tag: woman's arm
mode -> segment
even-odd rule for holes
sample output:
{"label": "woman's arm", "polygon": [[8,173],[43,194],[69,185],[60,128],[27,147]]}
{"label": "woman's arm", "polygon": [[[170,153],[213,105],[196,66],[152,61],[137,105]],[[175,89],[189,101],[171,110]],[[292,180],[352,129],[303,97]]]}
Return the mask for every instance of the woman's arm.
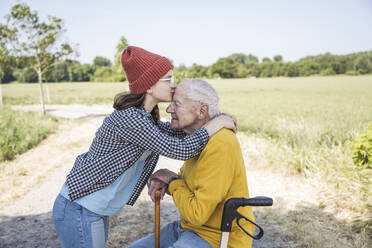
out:
{"label": "woman's arm", "polygon": [[117,115],[113,115],[110,122],[111,123],[111,127],[118,135],[122,139],[128,142],[139,146],[145,149],[170,158],[181,160],[187,160],[200,154],[209,140],[209,137],[224,127],[232,129],[234,128],[234,124],[231,118],[223,115],[216,117],[205,126],[182,138],[173,137],[161,131],[159,127],[153,123],[151,119],[145,116],[136,114],[132,114],[121,116],[119,112]]}
{"label": "woman's arm", "polygon": [[180,130],[175,130],[170,128],[170,123],[168,122],[164,122],[160,120],[158,122],[159,129],[163,132],[171,136],[177,137],[178,138],[182,138],[186,136],[186,133],[184,131]]}
{"label": "woman's arm", "polygon": [[152,122],[152,120],[147,117],[139,115],[131,114],[132,115],[118,116],[113,116],[108,122],[109,128],[113,130],[119,138],[125,141],[136,145],[146,150],[149,150],[160,155],[180,160],[186,160],[198,155],[203,150],[209,139],[209,134],[205,128],[201,128],[183,138],[179,138],[171,136],[161,131],[159,127]]}

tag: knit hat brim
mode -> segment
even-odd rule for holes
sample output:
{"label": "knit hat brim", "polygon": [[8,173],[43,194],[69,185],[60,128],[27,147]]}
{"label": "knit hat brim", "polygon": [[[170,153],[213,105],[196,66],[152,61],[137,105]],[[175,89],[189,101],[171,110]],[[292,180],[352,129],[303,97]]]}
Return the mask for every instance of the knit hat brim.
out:
{"label": "knit hat brim", "polygon": [[155,84],[167,73],[174,68],[173,66],[167,58],[163,57],[162,57],[158,60],[140,76],[137,80],[133,81],[130,85],[130,89],[131,93],[139,94],[144,92]]}

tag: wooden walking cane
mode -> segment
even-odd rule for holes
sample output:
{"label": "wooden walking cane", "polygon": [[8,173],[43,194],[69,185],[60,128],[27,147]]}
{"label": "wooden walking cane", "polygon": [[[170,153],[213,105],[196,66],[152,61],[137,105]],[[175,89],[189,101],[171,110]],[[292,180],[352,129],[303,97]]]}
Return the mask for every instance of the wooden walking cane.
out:
{"label": "wooden walking cane", "polygon": [[159,190],[155,192],[155,248],[159,248],[160,246],[160,203],[161,193]]}

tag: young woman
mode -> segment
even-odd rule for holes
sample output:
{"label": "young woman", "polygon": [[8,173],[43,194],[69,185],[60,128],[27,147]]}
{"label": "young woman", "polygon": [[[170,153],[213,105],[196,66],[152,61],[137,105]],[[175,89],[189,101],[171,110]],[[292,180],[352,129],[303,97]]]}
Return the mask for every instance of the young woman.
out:
{"label": "young woman", "polygon": [[180,160],[186,160],[199,154],[203,149],[211,136],[223,127],[235,129],[234,121],[228,116],[222,115],[208,122],[205,126],[186,136],[183,132],[170,129],[169,124],[159,121],[159,110],[157,104],[161,102],[170,102],[175,88],[172,75],[173,64],[166,58],[137,47],[130,46],[122,52],[121,61],[129,82],[130,93],[119,94],[114,101],[114,112],[106,117],[102,125],[98,130],[88,152],[82,154],[78,156],[53,206],[53,217],[56,230],[62,247],[104,247],[108,236],[108,216],[119,214],[125,205],[133,205],[146,184],[156,165],[160,154],[161,155]]}

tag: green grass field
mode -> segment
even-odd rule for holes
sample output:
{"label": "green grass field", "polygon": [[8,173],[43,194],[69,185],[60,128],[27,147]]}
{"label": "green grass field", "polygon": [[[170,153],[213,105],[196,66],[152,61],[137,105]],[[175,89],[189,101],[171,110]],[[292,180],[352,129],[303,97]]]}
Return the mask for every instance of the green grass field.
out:
{"label": "green grass field", "polygon": [[8,107],[4,107],[0,109],[0,162],[13,159],[18,154],[20,154],[32,148],[38,144],[52,132],[56,126],[58,119],[49,115],[41,116],[40,113],[11,111]]}
{"label": "green grass field", "polygon": [[[344,76],[293,78],[208,80],[219,92],[221,99],[221,110],[237,116],[240,131],[244,132],[255,139],[257,148],[273,166],[280,168],[285,167],[307,176],[315,176],[327,182],[332,189],[328,189],[324,199],[328,197],[335,200],[323,204],[332,205],[336,208],[343,209],[349,209],[360,216],[358,224],[364,226],[371,226],[372,200],[370,192],[372,174],[371,170],[362,170],[353,165],[349,142],[372,122],[372,75],[367,76]],[[70,104],[74,103],[89,104],[111,104],[115,95],[125,89],[125,83],[55,83],[49,85],[51,97],[51,104]],[[5,105],[18,104],[39,104],[38,84],[8,84],[3,86],[4,101]],[[163,115],[166,104],[161,104]]]}

